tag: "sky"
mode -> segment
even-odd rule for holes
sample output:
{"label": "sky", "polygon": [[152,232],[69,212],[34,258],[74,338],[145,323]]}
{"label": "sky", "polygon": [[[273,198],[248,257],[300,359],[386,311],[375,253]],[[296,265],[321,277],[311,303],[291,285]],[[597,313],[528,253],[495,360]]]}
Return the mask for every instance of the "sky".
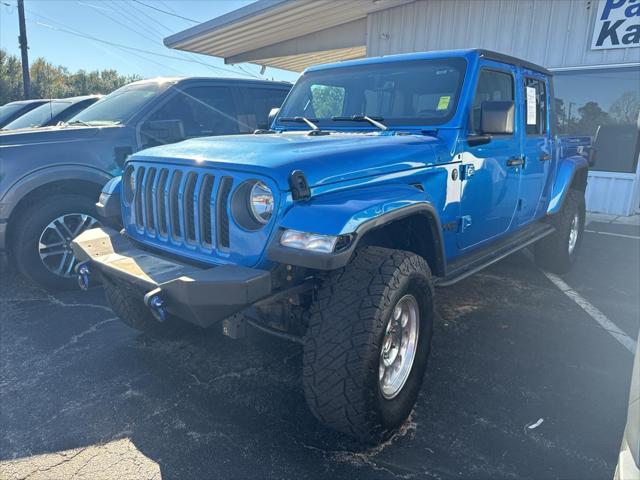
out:
{"label": "sky", "polygon": [[[250,4],[254,0],[24,0],[30,62],[41,56],[52,64],[65,66],[71,71],[79,70],[114,69],[123,74],[137,74],[144,78],[160,76],[226,76],[250,78],[247,73],[260,78],[294,81],[299,74],[267,67],[264,75],[260,75],[260,67],[252,64],[226,65],[221,58],[177,51],[164,46],[162,40],[172,34]],[[18,40],[18,14],[15,0],[0,0],[0,47],[10,54],[20,55]],[[90,36],[100,40],[138,49],[133,50],[103,43],[80,35]]]}

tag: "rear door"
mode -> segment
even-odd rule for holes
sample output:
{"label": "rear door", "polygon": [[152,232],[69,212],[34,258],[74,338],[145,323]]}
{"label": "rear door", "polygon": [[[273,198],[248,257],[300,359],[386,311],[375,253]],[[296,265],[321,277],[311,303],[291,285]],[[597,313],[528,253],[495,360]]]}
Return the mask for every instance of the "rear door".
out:
{"label": "rear door", "polygon": [[550,175],[553,165],[553,144],[550,128],[550,108],[549,81],[547,76],[530,70],[522,69],[520,84],[524,101],[524,107],[519,118],[521,127],[524,163],[522,169],[518,215],[518,224],[523,225],[528,223],[539,217],[544,215],[549,200],[550,190]]}

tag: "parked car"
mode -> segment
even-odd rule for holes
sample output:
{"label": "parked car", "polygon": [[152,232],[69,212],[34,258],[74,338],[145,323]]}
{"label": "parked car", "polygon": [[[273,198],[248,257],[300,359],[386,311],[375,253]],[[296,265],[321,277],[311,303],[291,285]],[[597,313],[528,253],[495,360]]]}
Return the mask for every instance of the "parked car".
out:
{"label": "parked car", "polygon": [[89,96],[80,96],[61,99],[55,99],[49,100],[17,118],[3,127],[2,131],[8,131],[27,128],[33,128],[56,125],[60,122],[65,122],[78,113],[91,105],[101,98],[101,95],[93,95]]}
{"label": "parked car", "polygon": [[619,454],[618,461],[614,477],[615,480],[640,480],[640,331],[639,333],[636,349],[630,389],[627,421]]}
{"label": "parked car", "polygon": [[433,328],[435,286],[448,286],[522,248],[533,246],[537,263],[555,272],[567,271],[576,259],[584,230],[588,139],[558,143],[549,114],[553,103],[552,74],[538,65],[482,49],[400,55],[343,62],[307,69],[290,92],[269,133],[201,139],[145,150],[129,157],[121,179],[111,180],[102,191],[98,210],[123,221],[123,233],[106,227],[85,231],[72,245],[79,260],[78,281],[86,288],[94,275],[103,278],[108,304],[125,323],[144,332],[170,331],[183,320],[205,328],[219,323],[230,337],[242,336],[246,324],[304,343],[303,386],[312,413],[326,425],[366,441],[380,441],[405,421],[414,406],[426,368]]}
{"label": "parked car", "polygon": [[1,128],[33,109],[48,101],[45,99],[36,99],[34,100],[27,100],[10,102],[0,107],[0,128]]}
{"label": "parked car", "polygon": [[127,156],[140,149],[195,137],[225,134],[251,133],[257,128],[266,126],[269,108],[280,105],[290,88],[288,83],[216,78],[163,78],[132,83],[117,90],[79,113],[62,126],[10,132],[0,136],[0,249],[6,249],[22,273],[48,288],[63,288],[77,287],[73,273],[75,260],[69,244],[73,236],[96,223],[95,202],[102,186],[112,177],[119,174]]}

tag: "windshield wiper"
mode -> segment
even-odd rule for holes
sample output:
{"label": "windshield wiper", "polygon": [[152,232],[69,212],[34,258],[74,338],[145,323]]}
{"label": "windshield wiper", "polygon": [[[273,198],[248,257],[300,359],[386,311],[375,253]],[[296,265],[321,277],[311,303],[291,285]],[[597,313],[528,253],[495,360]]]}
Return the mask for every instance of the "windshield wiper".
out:
{"label": "windshield wiper", "polygon": [[79,124],[85,126],[91,127],[94,126],[90,124],[81,120],[74,120],[71,122],[61,122],[64,126],[71,125]]}
{"label": "windshield wiper", "polygon": [[282,117],[278,119],[280,121],[291,122],[306,123],[310,127],[312,131],[317,133],[321,132],[320,127],[313,122],[319,120],[315,119],[311,120],[305,117],[301,116],[297,116],[295,117]]}
{"label": "windshield wiper", "polygon": [[373,118],[366,115],[355,115],[351,116],[334,116],[330,118],[334,121],[346,121],[363,122],[367,122],[384,131],[388,130],[388,127],[380,122],[384,119],[381,117],[377,117]]}

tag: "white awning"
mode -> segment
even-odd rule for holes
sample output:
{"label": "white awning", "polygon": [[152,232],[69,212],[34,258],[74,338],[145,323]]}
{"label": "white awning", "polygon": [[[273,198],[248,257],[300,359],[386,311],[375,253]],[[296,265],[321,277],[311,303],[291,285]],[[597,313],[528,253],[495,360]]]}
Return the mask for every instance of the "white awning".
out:
{"label": "white awning", "polygon": [[222,57],[229,64],[248,62],[295,71],[301,71],[310,65],[357,58],[366,57],[367,14],[406,3],[412,0],[260,0],[247,6],[170,36],[164,40],[165,45],[171,48]]}

